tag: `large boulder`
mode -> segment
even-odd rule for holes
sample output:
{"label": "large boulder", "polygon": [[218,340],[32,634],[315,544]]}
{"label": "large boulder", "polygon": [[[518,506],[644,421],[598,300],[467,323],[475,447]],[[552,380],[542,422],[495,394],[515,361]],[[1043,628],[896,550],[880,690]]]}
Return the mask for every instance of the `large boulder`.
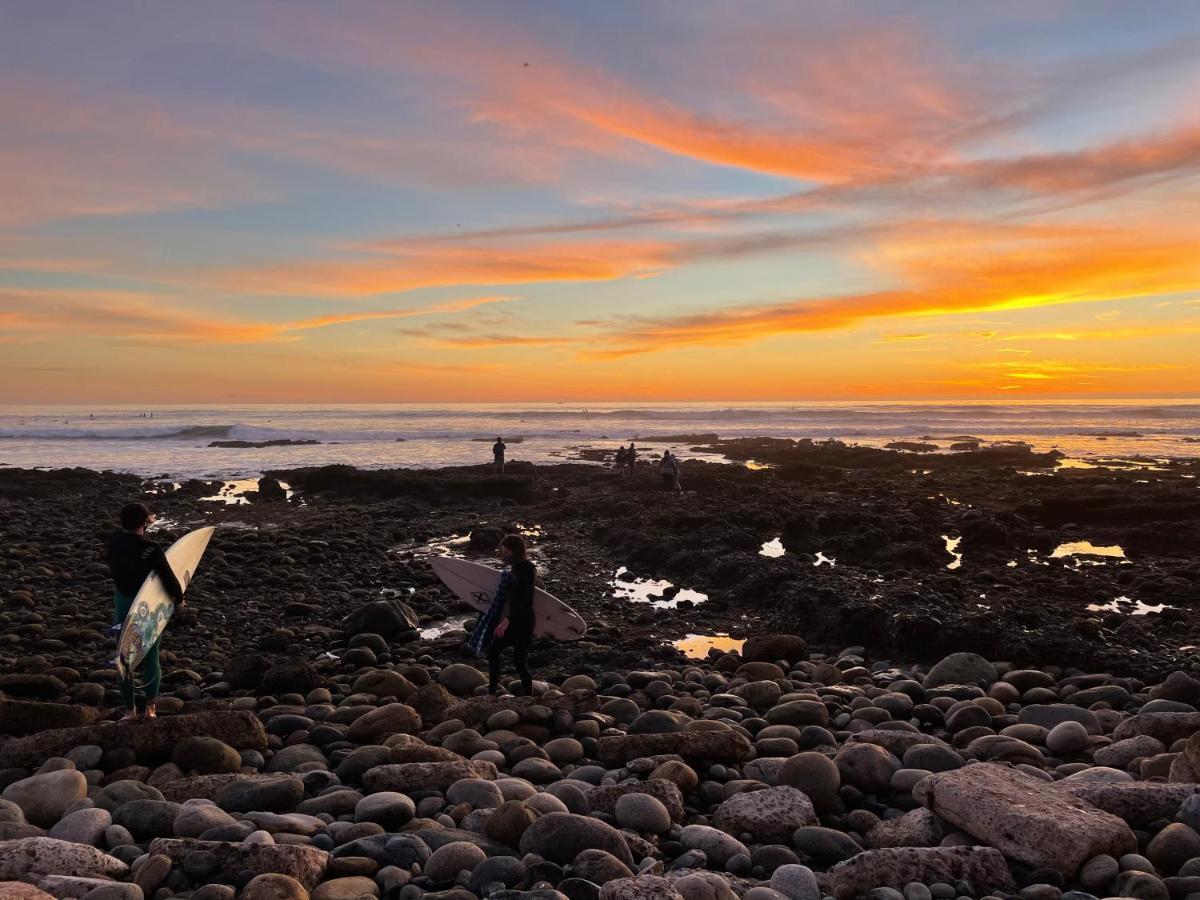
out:
{"label": "large boulder", "polygon": [[1027,865],[1057,869],[1070,879],[1089,858],[1105,853],[1117,858],[1137,850],[1137,839],[1125,821],[1060,791],[1048,790],[1046,783],[1014,769],[983,763],[929,776],[913,787],[913,798],[940,817],[984,843]]}
{"label": "large boulder", "polygon": [[595,818],[563,812],[555,812],[538,817],[522,834],[519,846],[521,854],[535,853],[550,861],[563,865],[572,862],[578,854],[586,850],[605,850],[626,865],[632,867],[634,860],[627,844],[621,833],[611,826]]}
{"label": "large boulder", "polygon": [[68,807],[87,796],[87,781],[84,774],[72,768],[41,773],[14,782],[4,789],[0,797],[13,803],[21,808],[27,821],[32,824],[44,828],[50,828],[63,816]]}
{"label": "large boulder", "polygon": [[956,652],[947,656],[934,666],[925,677],[923,684],[926,689],[948,684],[977,685],[985,688],[1000,679],[996,666],[978,654],[967,652]]}
{"label": "large boulder", "polygon": [[787,841],[796,829],[818,823],[811,801],[802,791],[790,786],[778,786],[755,791],[738,793],[721,803],[713,814],[713,822],[716,827],[732,834],[748,833],[757,841],[763,843],[782,843]]}
{"label": "large boulder", "polygon": [[342,629],[346,634],[351,635],[367,632],[378,634],[386,638],[392,638],[404,632],[419,629],[419,619],[411,607],[397,599],[385,599],[366,603],[354,610],[342,620]]}
{"label": "large boulder", "polygon": [[806,661],[809,657],[808,645],[804,638],[797,635],[785,634],[753,635],[745,641],[741,650],[741,657],[748,662],[775,662],[781,660],[791,663]]}
{"label": "large boulder", "polygon": [[999,850],[988,847],[961,847],[891,848],[866,851],[832,867],[829,872],[834,896],[841,900],[865,895],[875,888],[890,887],[899,891],[911,883],[930,884],[938,882],[952,884],[960,880],[968,882],[973,896],[982,896],[996,891],[1011,892],[1016,888],[1003,855]]}

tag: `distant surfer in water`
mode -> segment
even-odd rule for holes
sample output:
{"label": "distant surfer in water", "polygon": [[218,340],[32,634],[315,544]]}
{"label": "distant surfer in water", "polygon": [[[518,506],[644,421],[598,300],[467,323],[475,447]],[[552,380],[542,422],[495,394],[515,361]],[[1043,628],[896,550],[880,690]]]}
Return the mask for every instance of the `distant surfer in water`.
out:
{"label": "distant surfer in water", "polygon": [[498,474],[503,474],[505,465],[505,454],[506,446],[500,436],[498,436],[496,442],[493,446],[494,463],[495,469]]}
{"label": "distant surfer in water", "polygon": [[494,607],[498,606],[499,622],[494,626],[492,639],[487,649],[489,664],[489,693],[496,694],[498,690],[501,651],[509,647],[513,649],[514,665],[521,681],[523,695],[532,696],[532,678],[526,661],[532,640],[534,623],[533,606],[534,587],[538,579],[536,567],[527,557],[526,546],[522,536],[510,533],[500,542],[500,556],[506,564],[495,596]]}
{"label": "distant surfer in water", "polygon": [[[120,514],[121,531],[113,535],[108,544],[108,561],[114,583],[114,625],[119,626],[124,622],[135,597],[148,576],[154,571],[158,574],[164,588],[179,609],[186,608],[183,590],[159,545],[146,539],[144,531],[153,518],[149,510],[143,503],[129,503],[122,508]],[[161,679],[159,652],[160,638],[147,653],[141,667],[145,684],[146,718],[154,718]],[[132,678],[120,681],[119,686],[122,699],[127,710],[124,720],[137,719],[135,689]]]}

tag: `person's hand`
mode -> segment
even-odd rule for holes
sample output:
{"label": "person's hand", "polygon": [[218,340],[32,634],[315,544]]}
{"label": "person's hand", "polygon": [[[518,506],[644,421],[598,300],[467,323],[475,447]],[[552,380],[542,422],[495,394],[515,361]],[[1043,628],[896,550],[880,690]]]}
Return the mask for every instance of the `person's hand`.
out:
{"label": "person's hand", "polygon": [[499,638],[503,637],[509,624],[508,618],[503,618],[497,625],[494,630],[494,635]]}

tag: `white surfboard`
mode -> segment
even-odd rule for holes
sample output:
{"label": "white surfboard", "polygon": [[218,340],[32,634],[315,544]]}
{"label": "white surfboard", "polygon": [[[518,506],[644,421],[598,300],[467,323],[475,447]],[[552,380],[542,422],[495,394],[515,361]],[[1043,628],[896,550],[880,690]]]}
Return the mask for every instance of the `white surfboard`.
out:
{"label": "white surfboard", "polygon": [[[436,557],[430,560],[433,570],[446,586],[467,605],[480,612],[485,611],[490,605],[501,576],[501,570],[472,561],[451,557]],[[562,640],[578,640],[586,634],[587,626],[583,618],[568,605],[539,587],[535,587],[533,604],[534,616],[534,634],[547,636]]]}
{"label": "white surfboard", "polygon": [[[124,622],[117,651],[116,666],[121,677],[127,679],[142,661],[152,646],[160,637],[174,610],[174,604],[157,573],[153,572],[146,579],[136,595]],[[168,562],[185,593],[215,529],[212,525],[194,530],[173,543],[164,553]]]}

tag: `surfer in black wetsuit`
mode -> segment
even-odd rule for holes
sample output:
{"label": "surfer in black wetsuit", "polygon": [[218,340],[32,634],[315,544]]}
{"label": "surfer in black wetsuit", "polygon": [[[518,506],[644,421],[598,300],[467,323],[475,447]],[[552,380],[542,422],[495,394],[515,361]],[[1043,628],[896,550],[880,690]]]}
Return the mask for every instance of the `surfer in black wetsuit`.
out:
{"label": "surfer in black wetsuit", "polygon": [[533,604],[534,589],[538,578],[536,567],[528,559],[524,541],[519,535],[509,534],[500,543],[501,556],[507,565],[501,577],[500,591],[504,592],[504,604],[499,623],[495,627],[493,640],[488,648],[489,672],[489,693],[496,694],[498,690],[500,654],[507,646],[513,649],[514,665],[520,678],[524,695],[532,696],[532,678],[527,663],[528,652],[532,641],[534,621]]}
{"label": "surfer in black wetsuit", "polygon": [[[124,621],[141,586],[151,572],[157,572],[166,591],[179,609],[186,608],[183,591],[160,546],[145,538],[145,528],[153,520],[149,510],[143,503],[129,503],[120,512],[121,531],[113,535],[108,544],[108,561],[114,584],[114,624],[120,626]],[[161,679],[159,652],[160,640],[151,647],[141,666],[145,684],[146,718],[154,718]],[[130,680],[121,680],[119,685],[121,696],[127,711],[125,720],[137,719],[134,683]]]}
{"label": "surfer in black wetsuit", "polygon": [[505,454],[506,446],[501,437],[497,436],[496,442],[493,446],[494,462],[495,469],[498,474],[503,474],[505,465]]}

